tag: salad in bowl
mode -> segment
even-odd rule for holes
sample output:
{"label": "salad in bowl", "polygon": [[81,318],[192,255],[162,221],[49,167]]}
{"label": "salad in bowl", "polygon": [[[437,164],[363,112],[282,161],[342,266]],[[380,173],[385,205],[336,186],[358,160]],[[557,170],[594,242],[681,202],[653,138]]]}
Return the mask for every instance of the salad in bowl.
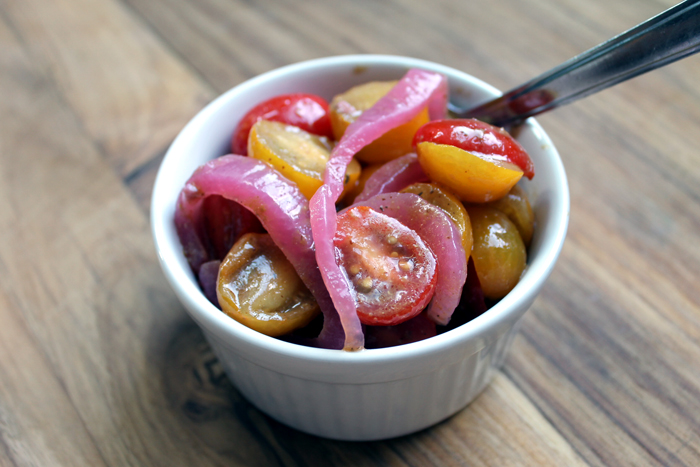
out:
{"label": "salad in bowl", "polygon": [[305,62],[273,71],[239,85],[210,104],[186,126],[168,151],[158,174],[152,201],[152,226],[161,264],[176,293],[204,332],[236,387],[259,408],[285,423],[311,433],[339,439],[379,439],[413,432],[443,419],[462,408],[482,390],[502,362],[520,320],[549,275],[563,243],[568,221],[568,190],[562,164],[550,140],[533,119],[518,130],[518,138],[480,121],[450,119],[445,110],[447,99],[459,100],[461,105],[477,104],[498,93],[494,89],[459,71],[425,61],[392,56],[343,56]]}

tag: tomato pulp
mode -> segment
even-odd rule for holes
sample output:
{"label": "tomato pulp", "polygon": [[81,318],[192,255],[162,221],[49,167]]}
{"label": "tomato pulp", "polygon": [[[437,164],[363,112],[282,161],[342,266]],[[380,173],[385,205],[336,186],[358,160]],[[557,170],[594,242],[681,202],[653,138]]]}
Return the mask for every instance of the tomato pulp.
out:
{"label": "tomato pulp", "polygon": [[432,251],[416,233],[398,221],[368,207],[357,206],[338,215],[338,227],[334,240],[339,263],[345,270],[355,290],[358,316],[363,324],[387,326],[401,323],[417,315],[426,307],[433,295],[437,279],[437,261]]}

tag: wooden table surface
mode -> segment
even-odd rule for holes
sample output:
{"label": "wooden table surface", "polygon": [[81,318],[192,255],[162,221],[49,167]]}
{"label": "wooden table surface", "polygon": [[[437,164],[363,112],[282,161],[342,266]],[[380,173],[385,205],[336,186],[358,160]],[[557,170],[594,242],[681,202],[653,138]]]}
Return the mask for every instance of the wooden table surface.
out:
{"label": "wooden table surface", "polygon": [[544,291],[526,316],[507,360],[490,387],[467,408],[445,422],[417,434],[386,442],[352,443],[322,440],[282,426],[253,407],[230,385],[202,335],[172,293],[157,263],[148,222],[149,198],[157,166],[174,136],[197,111],[221,92],[261,72],[301,60],[347,53],[383,53],[413,56],[457,67],[505,90],[673,5],[674,0],[506,0],[491,2],[405,0],[298,2],[279,0],[0,0],[0,466],[259,466],[344,465],[595,466],[700,465],[700,56],[686,59],[539,118],[561,153],[569,178],[572,200],[570,229],[562,255]]}

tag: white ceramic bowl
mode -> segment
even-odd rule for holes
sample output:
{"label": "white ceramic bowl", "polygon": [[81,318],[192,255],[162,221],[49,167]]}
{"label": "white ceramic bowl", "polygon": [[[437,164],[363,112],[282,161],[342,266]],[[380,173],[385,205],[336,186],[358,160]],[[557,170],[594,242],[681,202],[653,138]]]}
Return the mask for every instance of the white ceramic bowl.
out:
{"label": "white ceramic bowl", "polygon": [[479,103],[499,93],[496,89],[460,71],[426,61],[396,56],[350,55],[307,61],[271,71],[238,85],[212,102],[190,121],[170,147],[159,170],[153,191],[151,216],[153,236],[162,268],[174,291],[203,331],[233,383],[248,400],[268,415],[294,428],[323,437],[347,440],[376,440],[404,435],[430,426],[460,411],[483,390],[503,361],[521,318],[537,296],[554,265],[564,241],[569,215],[569,193],[564,169],[554,146],[540,126],[531,118],[517,137],[529,152],[536,166],[536,177],[525,185],[533,202],[537,224],[526,271],[516,288],[485,314],[454,330],[423,341],[402,346],[350,353],[341,351],[310,348],[281,341],[258,333],[232,320],[208,302],[200,290],[185,259],[172,221],[177,195],[195,168],[208,160],[226,153],[234,125],[251,107],[272,96],[292,92],[312,92],[328,99],[354,85],[373,80],[399,79],[410,66],[437,71],[448,77],[452,101],[466,105]]}

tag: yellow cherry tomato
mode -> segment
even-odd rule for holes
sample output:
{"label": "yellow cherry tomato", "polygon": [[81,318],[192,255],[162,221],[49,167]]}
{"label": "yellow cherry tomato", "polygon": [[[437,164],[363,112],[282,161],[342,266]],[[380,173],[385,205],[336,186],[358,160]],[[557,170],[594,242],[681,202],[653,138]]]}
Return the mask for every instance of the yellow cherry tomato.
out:
{"label": "yellow cherry tomato", "polygon": [[516,227],[503,212],[493,208],[471,205],[468,209],[473,229],[474,243],[472,254],[475,268],[485,296],[491,299],[500,299],[513,289],[518,282],[525,268],[527,256],[524,244]]}
{"label": "yellow cherry tomato", "polygon": [[234,245],[220,266],[217,284],[217,297],[222,310],[230,317],[252,329],[272,337],[284,335],[305,326],[321,311],[311,292],[305,286],[290,263],[268,234],[249,233],[242,236]]}
{"label": "yellow cherry tomato", "polygon": [[[275,168],[290,180],[296,183],[302,193],[309,199],[322,184],[323,173],[330,156],[331,144],[327,138],[314,135],[294,126],[272,121],[261,120],[254,124],[251,130],[248,142],[248,156],[267,162]],[[347,167],[345,183],[346,191],[353,187],[361,172],[361,166],[354,158]]]}
{"label": "yellow cherry tomato", "polygon": [[523,175],[523,171],[514,164],[502,160],[483,158],[452,145],[439,144],[430,142],[419,142],[416,147],[419,161],[423,169],[431,180],[446,186],[456,194],[463,202],[482,203],[499,199],[507,194]]}
{"label": "yellow cherry tomato", "polygon": [[507,195],[502,198],[487,205],[503,212],[515,224],[521,236],[526,247],[530,245],[534,230],[534,214],[526,193],[520,186],[516,184]]}

